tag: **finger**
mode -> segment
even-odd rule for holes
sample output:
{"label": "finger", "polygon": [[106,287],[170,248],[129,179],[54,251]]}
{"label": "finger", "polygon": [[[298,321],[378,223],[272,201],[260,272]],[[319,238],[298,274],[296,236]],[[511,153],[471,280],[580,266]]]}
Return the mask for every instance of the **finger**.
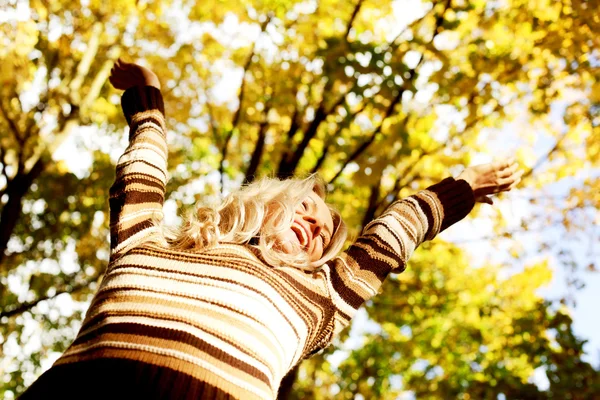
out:
{"label": "finger", "polygon": [[122,58],[119,58],[115,64],[116,67],[121,70],[125,70],[129,68],[131,64],[127,62]]}
{"label": "finger", "polygon": [[502,191],[506,191],[515,181],[516,180],[512,177],[508,177],[510,178],[499,179],[497,182],[497,186],[495,191],[493,192],[497,193]]}
{"label": "finger", "polygon": [[120,85],[121,81],[114,77],[109,77],[109,82],[116,88]]}
{"label": "finger", "polygon": [[508,187],[507,191],[509,191],[516,187],[517,187],[517,185],[521,182],[521,178],[518,179],[512,184]]}
{"label": "finger", "polygon": [[115,78],[116,77],[111,77],[110,76],[109,81],[116,89],[121,89],[125,86],[125,82],[121,79]]}
{"label": "finger", "polygon": [[494,169],[498,170],[502,170],[509,167],[513,163],[508,159],[502,159],[497,161],[496,161],[491,164]]}
{"label": "finger", "polygon": [[502,179],[506,180],[505,184],[506,183],[510,183],[507,181],[513,181],[520,180],[524,173],[523,169],[518,171],[515,171],[508,176]]}
{"label": "finger", "polygon": [[512,175],[516,172],[519,167],[518,163],[512,163],[509,167],[502,169],[498,174],[499,177],[504,178],[510,177]]}
{"label": "finger", "polygon": [[499,186],[498,187],[499,191],[507,191],[515,187],[521,180],[522,174],[523,176],[524,171],[520,171],[509,178],[501,179],[498,182]]}
{"label": "finger", "polygon": [[486,196],[481,196],[477,198],[476,201],[482,203],[493,205],[493,201],[490,197]]}
{"label": "finger", "polygon": [[512,175],[512,178],[515,180],[521,180],[522,176],[526,173],[525,172],[524,170],[520,170],[516,172]]}

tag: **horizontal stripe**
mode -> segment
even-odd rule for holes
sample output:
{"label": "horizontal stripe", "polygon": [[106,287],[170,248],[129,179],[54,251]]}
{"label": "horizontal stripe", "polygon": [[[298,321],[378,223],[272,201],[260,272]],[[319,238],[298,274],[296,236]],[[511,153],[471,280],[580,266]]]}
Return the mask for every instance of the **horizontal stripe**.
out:
{"label": "horizontal stripe", "polygon": [[77,339],[58,363],[74,362],[101,357],[123,357],[184,371],[241,398],[275,398],[280,381],[288,370],[301,359],[328,345],[335,334],[340,332],[364,302],[377,294],[389,273],[403,269],[407,260],[423,240],[433,238],[447,222],[462,217],[469,206],[460,202],[473,196],[468,187],[446,180],[432,191],[423,191],[410,198],[395,202],[377,219],[367,225],[358,240],[347,251],[311,274],[290,267],[274,268],[265,264],[258,250],[246,246],[223,243],[201,252],[169,250],[147,242],[149,235],[159,235],[161,228],[153,222],[162,219],[167,177],[167,147],[163,114],[156,107],[162,107],[162,98],[158,90],[137,88],[127,93],[130,127],[130,143],[118,162],[115,182],[109,191],[110,217],[111,261],[98,291],[91,304]]}
{"label": "horizontal stripe", "polygon": [[116,193],[123,192],[131,185],[138,185],[142,187],[152,188],[152,187],[162,191],[166,188],[162,181],[156,179],[144,173],[136,173],[135,176],[129,177],[125,177],[117,182],[113,185],[113,189]]}
{"label": "horizontal stripe", "polygon": [[[241,360],[236,358],[202,339],[187,332],[171,329],[133,323],[112,323],[100,327],[91,332],[87,335],[77,338],[73,345],[76,346],[82,343],[107,333],[116,334],[127,334],[153,337],[190,345],[204,352],[213,357],[229,364],[233,367],[242,371],[269,385],[270,381],[266,374],[254,367]],[[235,345],[233,345],[241,351],[245,350]]]}
{"label": "horizontal stripe", "polygon": [[[105,352],[108,358],[82,360],[74,364],[57,365],[44,373],[20,398],[24,400],[35,399],[62,399],[69,398],[65,391],[65,387],[69,387],[69,393],[90,393],[87,398],[107,399],[115,398],[116,387],[118,391],[117,398],[153,400],[170,398],[182,400],[213,399],[227,400],[257,398],[247,391],[232,393],[218,387],[218,384],[210,384],[199,378],[199,367],[188,363],[179,365],[177,370],[166,366],[158,366],[142,361],[117,358],[120,354],[114,351]],[[111,384],[98,384],[98,377]],[[161,384],[162,380],[177,383],[170,385]],[[89,392],[93,387],[93,395]],[[231,385],[225,389],[232,389]]]}
{"label": "horizontal stripe", "polygon": [[[198,276],[194,276],[195,280],[191,280],[191,275],[186,279],[184,275],[178,276],[161,276],[153,274],[144,274],[141,267],[136,274],[129,271],[124,271],[121,265],[111,269],[110,273],[105,276],[105,287],[120,287],[125,288],[136,287],[161,289],[166,292],[196,294],[194,297],[200,300],[218,299],[222,293],[227,293],[228,297],[227,303],[238,304],[238,309],[242,312],[253,314],[268,309],[277,313],[279,317],[285,320],[290,327],[294,326],[287,315],[281,310],[280,306],[274,302],[263,293],[256,290],[252,287],[243,284],[237,281],[221,278],[202,279]],[[216,286],[216,282],[226,283],[228,286]],[[132,286],[126,282],[135,282]],[[250,292],[254,296],[247,296]],[[129,274],[135,276],[130,278]]]}
{"label": "horizontal stripe", "polygon": [[78,348],[71,348],[65,355],[65,360],[58,359],[56,365],[60,365],[64,362],[69,362],[70,357],[72,362],[85,360],[86,353],[91,353],[95,351],[101,350],[100,355],[103,357],[110,357],[112,352],[116,356],[120,355],[128,359],[140,359],[146,361],[156,361],[162,358],[166,361],[179,360],[193,364],[205,369],[213,373],[221,378],[229,381],[234,387],[230,387],[230,390],[235,391],[236,387],[246,390],[261,398],[265,399],[265,391],[249,382],[226,373],[208,361],[190,356],[184,352],[140,344],[134,343],[124,343],[113,341],[102,341],[104,342],[90,344],[89,346]]}
{"label": "horizontal stripe", "polygon": [[[140,175],[153,173],[155,178],[162,182],[166,181],[167,175],[166,170],[161,168],[162,164],[166,164],[166,160],[159,159],[162,163],[155,164],[143,159],[135,158],[131,159],[124,159],[120,161],[116,168],[117,178],[115,182],[126,179],[126,174],[140,174]],[[150,154],[146,154],[143,156],[150,156]]]}
{"label": "horizontal stripe", "polygon": [[[168,314],[179,321],[200,327],[204,331],[214,336],[222,336],[234,345],[239,343],[247,354],[265,365],[282,367],[281,360],[286,358],[285,347],[271,329],[267,329],[264,324],[253,321],[234,311],[227,312],[208,303],[191,302],[162,295],[140,291],[133,293],[128,291],[126,295],[120,294],[116,296],[104,296],[94,302],[95,314],[88,316],[88,322],[84,323],[84,330],[91,329],[96,322],[102,323],[102,318],[98,318],[99,315],[113,315],[114,311],[123,315],[129,308],[156,318],[161,315]],[[232,342],[234,337],[240,338],[236,343]]]}
{"label": "horizontal stripe", "polygon": [[[221,350],[229,356],[239,360],[259,370],[266,375],[273,375],[272,370],[266,365],[245,352],[240,348],[240,344],[233,346],[222,338],[214,336],[200,327],[189,325],[175,318],[150,316],[143,313],[116,312],[111,315],[106,315],[99,319],[100,322],[90,327],[84,326],[79,336],[88,336],[87,340],[74,346],[74,348],[86,347],[89,343],[93,343],[106,340],[100,335],[95,333],[107,326],[109,330],[111,325],[124,323],[137,324],[150,327],[185,332],[204,341],[212,346]],[[202,321],[198,321],[196,325],[202,325]],[[123,340],[123,345],[127,343]],[[151,334],[147,337],[153,337]]]}
{"label": "horizontal stripe", "polygon": [[164,133],[162,132],[164,124],[164,120],[155,114],[149,114],[141,118],[133,118],[130,128],[130,132],[134,132],[134,135],[130,136],[130,140],[135,138],[135,135],[140,133],[140,129],[143,129],[145,125],[152,128],[155,132],[159,133],[164,138]]}
{"label": "horizontal stripe", "polygon": [[150,220],[145,220],[135,225],[130,228],[123,230],[117,230],[111,233],[111,245],[119,243],[125,241],[130,238],[134,235],[146,229],[154,226],[154,223]]}
{"label": "horizontal stripe", "polygon": [[[281,350],[277,350],[280,345],[284,345],[289,342],[299,342],[301,338],[296,338],[290,335],[291,331],[285,332],[290,326],[281,326],[273,331],[273,327],[269,327],[266,320],[254,317],[244,312],[238,307],[233,307],[222,301],[216,301],[208,299],[196,303],[198,307],[204,307],[208,304],[217,312],[223,313],[239,320],[241,327],[249,324],[256,327],[262,326],[263,328],[272,332],[267,340],[271,341],[273,345],[272,351],[276,351],[278,354],[282,351],[291,351],[284,346]],[[106,290],[102,290],[97,296],[100,300],[95,299],[91,307],[96,311],[93,313],[89,312],[82,327],[82,333],[101,323],[106,318],[106,314],[102,310],[103,307],[102,298],[117,295],[106,292]],[[175,299],[189,297],[181,293],[170,295]],[[145,289],[144,292],[151,292],[151,289]],[[168,294],[168,292],[159,292],[159,294]]]}
{"label": "horizontal stripe", "polygon": [[133,191],[130,187],[128,191],[119,193],[114,196],[110,199],[110,203],[112,207],[117,208],[130,204],[153,203],[158,203],[160,206],[163,202],[164,198],[164,193],[158,193],[150,191]]}

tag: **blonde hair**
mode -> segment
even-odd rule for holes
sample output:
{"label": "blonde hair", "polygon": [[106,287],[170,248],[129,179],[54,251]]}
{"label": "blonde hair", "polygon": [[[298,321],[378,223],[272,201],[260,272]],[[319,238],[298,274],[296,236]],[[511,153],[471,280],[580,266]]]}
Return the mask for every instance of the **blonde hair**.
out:
{"label": "blonde hair", "polygon": [[247,185],[228,195],[219,207],[200,206],[193,212],[187,214],[181,226],[177,228],[165,227],[163,235],[169,247],[178,250],[194,250],[201,251],[215,246],[220,243],[246,244],[259,250],[263,259],[271,266],[292,266],[311,272],[334,257],[341,251],[347,235],[347,229],[339,213],[328,204],[334,224],[332,238],[321,259],[311,263],[307,254],[298,244],[292,244],[293,250],[288,253],[283,252],[278,241],[278,236],[290,228],[295,214],[296,208],[312,191],[324,200],[326,194],[325,183],[315,174],[303,179],[289,179],[263,178]]}

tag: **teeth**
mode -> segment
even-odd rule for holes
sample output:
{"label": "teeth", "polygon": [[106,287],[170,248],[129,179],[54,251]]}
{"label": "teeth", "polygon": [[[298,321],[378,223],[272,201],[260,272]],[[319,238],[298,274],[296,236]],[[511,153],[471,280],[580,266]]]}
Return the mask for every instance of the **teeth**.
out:
{"label": "teeth", "polygon": [[297,234],[299,232],[301,237],[300,244],[305,247],[308,241],[308,238],[305,231],[302,227],[298,226],[297,225],[296,230]]}
{"label": "teeth", "polygon": [[300,230],[302,237],[302,245],[305,246],[308,242],[308,238],[304,229],[300,228]]}

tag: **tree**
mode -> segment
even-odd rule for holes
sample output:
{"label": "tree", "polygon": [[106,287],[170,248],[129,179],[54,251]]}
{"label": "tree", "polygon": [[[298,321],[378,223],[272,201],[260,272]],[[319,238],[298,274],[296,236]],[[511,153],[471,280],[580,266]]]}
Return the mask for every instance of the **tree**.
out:
{"label": "tree", "polygon": [[[11,3],[11,9],[29,9],[29,19],[11,15],[1,31],[7,46],[0,52],[3,81],[0,97],[0,160],[2,165],[0,219],[0,332],[5,353],[11,353],[0,369],[10,380],[0,391],[17,394],[39,372],[44,359],[55,357],[73,337],[86,304],[107,262],[107,193],[123,130],[116,94],[105,80],[116,56],[144,59],[160,76],[167,106],[171,174],[167,209],[180,209],[202,199],[210,201],[259,175],[274,174],[283,177],[318,172],[331,184],[331,201],[341,210],[355,238],[367,221],[380,214],[390,203],[461,169],[476,153],[494,153],[494,145],[513,152],[530,171],[522,201],[529,203],[529,216],[516,223],[501,212],[489,215],[495,223],[492,239],[510,243],[503,256],[522,268],[526,251],[515,238],[523,232],[562,230],[574,241],[594,241],[599,234],[588,227],[599,205],[597,174],[591,174],[560,197],[546,195],[551,183],[598,170],[598,42],[592,33],[598,31],[593,2],[508,1],[502,4],[471,0],[449,0],[417,3],[356,1],[236,1],[218,5],[183,0],[176,2],[85,2],[75,8],[69,3],[36,1]],[[324,354],[304,364],[296,389],[302,394],[311,383],[320,382],[315,398],[338,386],[343,397],[355,393],[391,396],[390,376],[400,376],[405,388],[426,396],[446,390],[465,396],[490,396],[495,393],[541,396],[542,391],[525,383],[535,368],[546,367],[553,388],[562,387],[568,375],[583,372],[582,382],[594,382],[596,370],[581,360],[581,342],[573,336],[567,313],[535,297],[535,287],[527,286],[527,301],[493,313],[492,304],[505,304],[512,295],[503,282],[469,267],[456,246],[438,241],[416,256],[405,276],[389,282],[387,290],[367,308],[371,319],[382,325],[380,334],[367,336],[365,344],[335,370]],[[88,124],[97,138],[79,145],[93,161],[89,170],[76,174],[51,158],[60,144],[76,136]],[[595,270],[593,250],[582,260],[564,240],[557,244],[545,238],[534,242],[538,251],[570,268],[573,287],[579,287],[582,265]],[[502,353],[492,353],[485,327],[501,316],[530,335],[526,341],[523,332],[503,332],[499,338],[508,342],[514,366],[500,365]],[[468,300],[453,299],[451,289],[434,286],[452,279],[466,287],[472,274],[496,289]],[[399,294],[419,305],[423,318],[397,316],[389,307],[408,307],[396,299]],[[529,128],[511,145],[498,138],[498,129],[508,124]],[[458,271],[436,272],[419,264],[418,257],[460,264]],[[30,356],[23,350],[33,326],[48,333]],[[565,342],[557,345],[546,337],[555,321],[563,320]],[[431,340],[463,345],[465,352],[443,355]],[[404,357],[384,367],[368,363],[396,352]],[[424,338],[416,343],[401,339],[408,329]],[[67,313],[61,299],[74,299],[77,313]],[[428,284],[436,287],[430,297],[419,295]],[[400,350],[383,346],[393,335]],[[523,274],[544,275],[541,265]],[[435,305],[440,318],[424,312]],[[557,348],[565,350],[570,358],[560,358]],[[439,376],[453,376],[443,383]]]}
{"label": "tree", "polygon": [[[114,130],[114,121],[120,121],[117,107],[109,101],[110,90],[106,84],[112,64],[122,51],[125,42],[139,42],[141,36],[146,40],[168,40],[167,31],[153,30],[148,34],[142,29],[135,31],[136,24],[145,25],[161,10],[149,6],[143,14],[139,11],[144,7],[132,1],[117,4],[122,13],[116,16],[111,14],[117,3],[93,2],[81,8],[72,8],[70,2],[27,1],[18,1],[8,7],[8,22],[2,24],[1,35],[4,45],[0,53],[3,80],[0,90],[0,244],[0,306],[3,323],[0,332],[4,344],[14,341],[18,347],[32,340],[26,328],[27,323],[20,315],[47,299],[68,293],[75,299],[86,300],[104,270],[107,258],[107,226],[106,189],[114,176],[113,161],[100,151],[94,151],[92,169],[83,176],[77,176],[68,170],[65,162],[56,162],[53,158],[60,146],[85,126],[95,126],[100,133]],[[39,368],[41,359],[48,350],[61,351],[76,331],[82,313],[78,311],[69,315],[34,314],[33,319],[50,332],[42,343],[42,350],[29,358],[19,353],[16,363],[1,366],[3,375],[10,378],[1,392],[23,387],[22,375],[28,370]],[[25,296],[18,297],[11,289],[11,280],[15,278],[30,288]],[[75,260],[65,255],[75,253]]]}
{"label": "tree", "polygon": [[[525,270],[506,279],[497,279],[502,267],[492,265],[486,268],[471,268],[464,254],[453,246],[443,243],[425,244],[425,251],[419,252],[411,262],[411,269],[388,281],[380,294],[367,307],[369,317],[381,327],[378,331],[371,331],[352,347],[343,342],[333,350],[349,353],[337,366],[336,357],[330,350],[326,355],[307,362],[306,371],[323,370],[320,375],[302,375],[296,386],[295,399],[363,398],[394,399],[410,390],[419,399],[459,398],[497,399],[500,394],[510,399],[596,398],[600,393],[600,373],[581,359],[583,342],[573,335],[572,322],[565,309],[555,309],[535,294],[536,289],[551,279],[551,272],[546,263],[526,266]],[[540,389],[529,380],[536,369],[546,372],[551,386],[546,390]],[[325,374],[332,377],[320,381]]]}

